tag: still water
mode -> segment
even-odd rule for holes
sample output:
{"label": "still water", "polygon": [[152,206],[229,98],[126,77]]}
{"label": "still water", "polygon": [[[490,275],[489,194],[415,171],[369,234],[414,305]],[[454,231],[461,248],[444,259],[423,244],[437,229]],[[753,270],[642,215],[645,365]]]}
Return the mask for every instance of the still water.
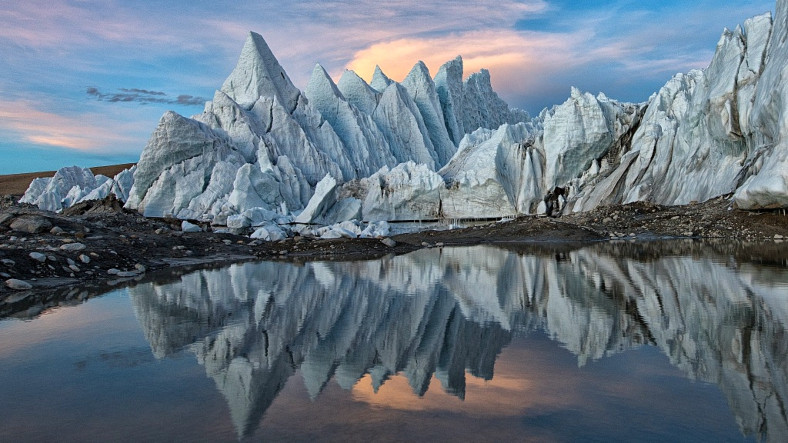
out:
{"label": "still water", "polygon": [[788,441],[788,268],[783,264],[754,264],[718,247],[661,243],[593,246],[577,249],[466,247],[421,250],[407,255],[362,262],[246,263],[121,289],[73,306],[50,309],[30,320],[0,320],[0,441],[234,441],[239,440],[294,441],[415,441],[622,441]]}

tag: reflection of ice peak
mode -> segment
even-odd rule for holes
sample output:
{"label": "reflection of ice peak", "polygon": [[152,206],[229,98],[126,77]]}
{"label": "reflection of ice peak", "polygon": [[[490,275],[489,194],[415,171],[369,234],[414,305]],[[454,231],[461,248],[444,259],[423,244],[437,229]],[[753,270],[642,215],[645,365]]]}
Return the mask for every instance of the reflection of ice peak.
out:
{"label": "reflection of ice peak", "polygon": [[[374,262],[320,263],[303,266],[281,263],[250,263],[212,271],[203,271],[183,276],[177,284],[146,284],[130,288],[135,311],[156,356],[161,357],[189,346],[226,399],[240,436],[250,435],[287,381],[299,368],[309,395],[316,398],[333,376],[343,389],[350,389],[367,373],[376,392],[391,374],[404,373],[416,395],[424,395],[435,375],[445,391],[464,399],[466,374],[491,380],[496,358],[515,332],[540,327],[578,356],[578,364],[646,344],[656,345],[690,376],[720,384],[744,431],[779,439],[788,435],[784,405],[788,391],[788,343],[785,328],[785,290],[768,282],[788,280],[788,271],[774,269],[756,274],[742,266],[738,273],[714,260],[673,255],[641,261],[638,257],[661,257],[630,246],[633,259],[621,258],[621,249],[608,253],[605,245],[560,254],[519,255],[490,247],[433,249]],[[770,280],[764,272],[783,272]]]}

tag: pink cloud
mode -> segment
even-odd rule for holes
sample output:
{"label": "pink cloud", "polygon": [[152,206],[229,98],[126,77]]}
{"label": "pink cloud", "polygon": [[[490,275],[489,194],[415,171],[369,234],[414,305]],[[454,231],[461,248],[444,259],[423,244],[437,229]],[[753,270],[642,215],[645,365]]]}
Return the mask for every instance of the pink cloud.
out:
{"label": "pink cloud", "polygon": [[125,132],[123,124],[108,121],[107,116],[87,113],[74,116],[64,116],[40,110],[31,102],[23,100],[14,101],[0,101],[0,130],[18,135],[20,140],[41,145],[67,148],[82,151],[107,151],[111,147],[119,145],[129,145],[137,138]]}
{"label": "pink cloud", "polygon": [[561,34],[530,32],[521,32],[510,30],[493,30],[489,31],[476,31],[431,38],[415,38],[401,39],[372,45],[356,53],[347,66],[369,82],[376,64],[394,80],[401,81],[417,61],[424,61],[434,77],[441,65],[459,55],[463,56],[465,77],[484,68],[490,70],[494,87],[505,96],[509,94],[527,94],[532,91],[538,91],[549,81],[552,74],[572,69],[589,61],[579,51],[585,38],[581,33]]}

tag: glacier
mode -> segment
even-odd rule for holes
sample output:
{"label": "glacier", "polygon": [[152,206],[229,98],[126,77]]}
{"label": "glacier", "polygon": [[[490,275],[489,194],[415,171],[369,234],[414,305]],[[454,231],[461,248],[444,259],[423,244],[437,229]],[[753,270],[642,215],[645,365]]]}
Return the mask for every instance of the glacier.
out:
{"label": "glacier", "polygon": [[121,201],[126,201],[134,181],[135,166],[124,170],[111,178],[100,174],[95,176],[90,169],[77,166],[63,167],[55,173],[53,177],[41,177],[33,180],[21,199],[19,203],[33,204],[41,209],[56,212],[84,201],[103,199],[112,194]]}
{"label": "glacier", "polygon": [[[747,20],[740,27],[724,31],[708,68],[677,74],[645,103],[627,103],[571,88],[569,99],[533,117],[509,106],[493,90],[488,70],[469,75],[465,81],[461,56],[444,64],[433,78],[425,64],[418,62],[402,82],[393,81],[378,66],[369,84],[352,71],[344,71],[337,84],[321,65],[316,65],[304,92],[295,87],[261,35],[250,32],[235,68],[201,113],[189,118],[170,112],[165,113],[144,149],[133,173],[133,184],[121,193],[127,207],[152,217],[175,217],[226,226],[252,223],[238,218],[253,211],[256,224],[279,221],[329,225],[352,220],[369,223],[384,221],[493,218],[532,214],[557,214],[590,210],[603,205],[646,201],[666,205],[681,205],[730,195],[732,205],[745,210],[788,208],[788,83],[788,0],[778,0],[774,19],[770,12]],[[22,201],[55,211],[77,201],[103,185],[66,171],[49,181],[34,181]],[[335,182],[329,193],[317,186],[328,177]],[[90,196],[104,196],[106,188]]]}

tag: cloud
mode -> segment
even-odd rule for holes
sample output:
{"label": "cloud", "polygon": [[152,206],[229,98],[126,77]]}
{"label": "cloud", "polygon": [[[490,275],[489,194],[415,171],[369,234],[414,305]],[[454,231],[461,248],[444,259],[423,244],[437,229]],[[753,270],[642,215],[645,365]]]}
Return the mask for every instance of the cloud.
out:
{"label": "cloud", "polygon": [[125,128],[122,123],[108,121],[107,116],[87,113],[73,116],[61,115],[40,110],[34,103],[24,100],[0,101],[0,130],[17,136],[23,141],[47,146],[60,147],[84,151],[96,151],[103,150],[108,151],[110,146],[133,144],[136,140],[136,136],[130,133],[132,128]]}
{"label": "cloud", "polygon": [[156,91],[134,88],[120,88],[118,93],[107,93],[101,92],[97,87],[88,87],[86,90],[87,95],[92,96],[99,100],[114,103],[126,103],[133,102],[143,104],[149,104],[153,103],[164,104],[175,104],[185,106],[201,106],[208,100],[202,97],[198,97],[184,94],[177,96],[177,98],[169,98],[166,93],[160,91]]}

